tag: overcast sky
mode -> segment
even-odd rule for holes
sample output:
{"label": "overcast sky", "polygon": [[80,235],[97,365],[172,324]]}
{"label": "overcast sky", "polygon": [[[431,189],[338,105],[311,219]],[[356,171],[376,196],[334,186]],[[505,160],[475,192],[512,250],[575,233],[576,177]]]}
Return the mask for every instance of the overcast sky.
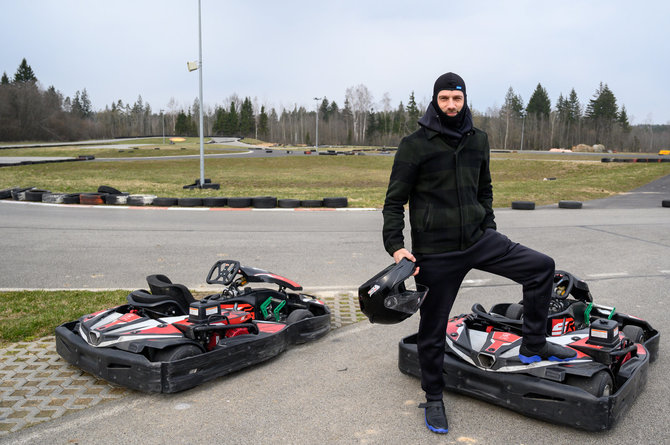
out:
{"label": "overcast sky", "polygon": [[[560,93],[566,96],[573,87],[584,107],[603,81],[615,94],[618,106],[625,105],[631,123],[670,123],[670,1],[662,0],[632,2],[616,0],[532,0],[450,1],[350,0],[310,1],[294,0],[202,0],[203,89],[205,106],[223,105],[230,95],[248,96],[269,107],[315,106],[314,96],[325,97],[343,106],[346,88],[364,83],[379,104],[387,92],[393,108],[407,101],[411,90],[423,104],[429,101],[434,80],[443,72],[454,71],[466,81],[469,103],[482,112],[501,105],[510,86],[527,102],[539,81],[548,91],[553,107]],[[187,70],[186,62],[198,60],[198,0],[0,0],[0,71],[12,77],[24,56],[44,88],[52,85],[65,96],[73,97],[76,91],[86,89],[96,111],[119,100],[133,104],[140,94],[156,113],[173,99],[186,109],[198,95],[198,74]]]}

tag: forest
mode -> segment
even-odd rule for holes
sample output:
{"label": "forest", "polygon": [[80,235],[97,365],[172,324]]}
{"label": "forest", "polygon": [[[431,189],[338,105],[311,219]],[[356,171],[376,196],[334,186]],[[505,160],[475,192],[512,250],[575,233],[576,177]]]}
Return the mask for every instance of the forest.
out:
{"label": "forest", "polygon": [[[417,104],[414,92],[409,92],[407,102],[393,106],[387,93],[377,102],[368,88],[363,84],[346,88],[342,105],[325,97],[317,99],[311,109],[296,105],[291,108],[269,109],[254,98],[231,95],[221,104],[204,107],[204,135],[209,136],[228,136],[254,138],[281,145],[342,145],[394,147],[406,135],[418,128],[417,120],[422,116],[428,104]],[[24,58],[11,79],[5,71],[0,80],[0,142],[38,141],[62,141],[170,135],[181,136],[198,136],[199,104],[197,97],[187,109],[178,106],[172,97],[165,110],[155,110],[139,96],[133,105],[119,100],[100,110],[93,110],[91,100],[85,88],[75,93],[74,97],[65,96],[53,86],[44,89],[28,62]],[[484,110],[472,109],[475,126],[487,132],[492,149],[529,150],[569,149],[579,144],[593,145],[599,144],[612,151],[653,152],[670,147],[670,125],[630,124],[625,105],[618,106],[615,94],[606,83],[600,82],[590,99],[583,103],[573,89],[552,104],[545,88],[539,82],[526,103],[511,86],[504,96],[503,105]]]}

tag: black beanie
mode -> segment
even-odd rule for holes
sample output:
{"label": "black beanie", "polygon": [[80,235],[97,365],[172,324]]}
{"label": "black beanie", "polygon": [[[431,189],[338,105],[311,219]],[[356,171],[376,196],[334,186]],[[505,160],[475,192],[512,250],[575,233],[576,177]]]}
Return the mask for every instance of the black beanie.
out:
{"label": "black beanie", "polygon": [[435,82],[433,92],[433,102],[437,105],[437,96],[439,91],[446,90],[453,90],[462,91],[465,97],[467,97],[466,92],[466,87],[464,82],[462,78],[458,75],[454,73],[450,72],[440,76]]}

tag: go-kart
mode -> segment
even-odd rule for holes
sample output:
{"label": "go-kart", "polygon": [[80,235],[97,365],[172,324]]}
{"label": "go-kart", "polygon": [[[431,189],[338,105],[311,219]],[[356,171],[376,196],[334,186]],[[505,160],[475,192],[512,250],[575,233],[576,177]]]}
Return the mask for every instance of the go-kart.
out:
{"label": "go-kart", "polygon": [[[207,283],[224,285],[223,291],[196,300],[185,286],[171,282],[165,275],[148,275],[149,290],[134,290],[127,297],[127,304],[90,314],[57,327],[55,332],[57,351],[67,362],[109,382],[145,392],[177,392],[269,359],[284,351],[289,345],[302,343],[320,338],[330,331],[330,311],[326,305],[311,295],[300,293],[302,287],[293,281],[264,270],[242,266],[238,261],[220,260],[213,265],[207,276]],[[278,289],[244,287],[249,283],[270,283],[278,285]]]}
{"label": "go-kart", "polygon": [[[443,369],[446,389],[481,399],[519,412],[529,416],[590,431],[610,429],[631,405],[646,383],[649,363],[657,359],[660,334],[642,319],[594,303],[587,283],[566,272],[556,271],[547,328],[547,341],[570,347],[577,351],[577,358],[568,362],[542,361],[524,365],[518,358],[519,348],[521,344],[523,308],[521,304],[500,303],[495,305],[488,311],[480,304],[473,304],[472,313],[455,316],[448,321]],[[417,350],[417,333],[401,340],[399,347],[399,368],[404,373],[420,378],[420,369]]]}

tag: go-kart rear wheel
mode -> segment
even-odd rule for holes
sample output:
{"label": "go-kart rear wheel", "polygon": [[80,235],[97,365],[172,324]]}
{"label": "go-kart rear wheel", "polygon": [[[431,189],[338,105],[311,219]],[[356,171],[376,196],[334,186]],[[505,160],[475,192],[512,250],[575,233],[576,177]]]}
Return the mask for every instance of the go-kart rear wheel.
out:
{"label": "go-kart rear wheel", "polygon": [[597,397],[610,396],[614,391],[612,378],[609,372],[605,370],[601,370],[592,376],[588,377],[569,375],[566,379],[566,384],[579,388]]}
{"label": "go-kart rear wheel", "polygon": [[633,325],[625,325],[622,330],[625,336],[629,339],[635,343],[642,343],[644,339],[644,331],[641,327]]}
{"label": "go-kart rear wheel", "polygon": [[305,319],[314,317],[314,314],[310,311],[306,309],[296,309],[287,316],[286,323],[288,324],[292,324]]}
{"label": "go-kart rear wheel", "polygon": [[201,354],[202,350],[195,345],[191,344],[186,344],[169,347],[155,352],[153,361],[160,362],[170,362],[182,359]]}

